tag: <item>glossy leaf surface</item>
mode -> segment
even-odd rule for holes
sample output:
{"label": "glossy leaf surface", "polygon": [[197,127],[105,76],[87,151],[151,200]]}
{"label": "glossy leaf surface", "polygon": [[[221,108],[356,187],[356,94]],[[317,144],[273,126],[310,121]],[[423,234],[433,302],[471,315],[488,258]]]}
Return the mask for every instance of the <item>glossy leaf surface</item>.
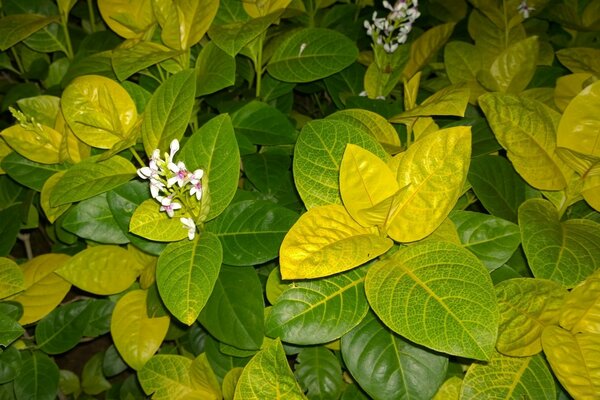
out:
{"label": "glossy leaf surface", "polygon": [[[131,232],[150,240],[170,242],[171,241],[178,241],[188,237],[187,228],[183,226],[179,218],[169,218],[167,214],[159,211],[160,205],[155,199],[148,199],[141,203],[136,209],[131,218],[129,228]],[[184,216],[176,214],[178,217]]]}
{"label": "glossy leaf surface", "polygon": [[76,346],[83,335],[85,327],[87,324],[91,315],[90,301],[80,301],[58,307],[45,317],[37,324],[35,332],[36,342],[40,349],[49,354],[58,354],[63,353]]}
{"label": "glossy leaf surface", "polygon": [[52,400],[56,398],[58,391],[59,371],[58,367],[51,358],[41,352],[35,352],[24,355],[20,370],[14,381],[14,393],[17,399],[29,399]]}
{"label": "glossy leaf surface", "polygon": [[304,349],[299,353],[297,358],[298,364],[295,371],[295,374],[301,386],[305,389],[308,398],[338,398],[341,392],[342,386],[342,373],[340,363],[332,352],[323,347],[309,347]]}
{"label": "glossy leaf surface", "polygon": [[574,333],[578,333],[582,332],[600,334],[600,281],[598,271],[592,275],[583,283],[574,288],[567,296],[564,306],[560,315],[560,325]]}
{"label": "glossy leaf surface", "polygon": [[12,260],[8,258],[2,257],[0,259],[0,300],[20,292],[25,289],[25,284],[23,272],[19,266]]}

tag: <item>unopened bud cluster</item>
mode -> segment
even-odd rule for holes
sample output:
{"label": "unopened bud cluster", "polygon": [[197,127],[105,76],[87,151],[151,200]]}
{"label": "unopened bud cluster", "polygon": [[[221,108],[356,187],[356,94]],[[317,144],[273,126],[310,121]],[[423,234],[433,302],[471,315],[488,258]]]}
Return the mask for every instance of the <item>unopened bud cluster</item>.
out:
{"label": "unopened bud cluster", "polygon": [[[196,199],[196,201],[200,201],[202,197],[202,179],[205,172],[201,169],[197,169],[192,172],[187,170],[183,161],[174,162],[174,157],[179,148],[179,142],[175,138],[170,145],[170,152],[164,154],[164,159],[160,158],[160,149],[155,149],[151,157],[148,165],[137,170],[138,175],[144,179],[148,179],[150,183],[150,189],[152,197],[160,203],[160,211],[166,212],[168,216],[172,218],[176,210],[182,209],[182,203],[186,204],[189,199]],[[180,218],[184,228],[188,230],[188,237],[191,241],[195,236],[196,230],[196,224],[192,218],[185,218]]]}
{"label": "unopened bud cluster", "polygon": [[383,1],[383,6],[390,11],[386,17],[377,17],[377,12],[373,12],[372,21],[364,20],[364,26],[367,30],[367,34],[373,38],[373,43],[377,46],[382,46],[387,53],[392,53],[397,49],[399,45],[405,43],[416,19],[421,15],[418,9],[418,0],[397,0],[393,6],[387,1]]}

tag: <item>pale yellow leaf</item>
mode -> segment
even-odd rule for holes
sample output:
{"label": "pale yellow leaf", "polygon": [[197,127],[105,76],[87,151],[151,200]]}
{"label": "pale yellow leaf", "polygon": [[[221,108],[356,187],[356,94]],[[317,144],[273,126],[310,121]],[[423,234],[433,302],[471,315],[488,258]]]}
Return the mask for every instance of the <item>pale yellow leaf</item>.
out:
{"label": "pale yellow leaf", "polygon": [[25,289],[25,284],[23,272],[19,266],[12,260],[4,257],[0,257],[0,299],[2,299],[20,292]]}
{"label": "pale yellow leaf", "polygon": [[573,289],[566,298],[560,317],[560,325],[573,333],[578,333],[582,332],[600,334],[600,272],[596,273],[587,278],[584,282]]}

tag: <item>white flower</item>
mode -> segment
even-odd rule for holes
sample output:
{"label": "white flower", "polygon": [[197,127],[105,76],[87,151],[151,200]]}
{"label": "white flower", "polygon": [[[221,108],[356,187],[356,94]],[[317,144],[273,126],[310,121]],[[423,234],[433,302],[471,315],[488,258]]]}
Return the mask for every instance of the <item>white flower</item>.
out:
{"label": "white flower", "polygon": [[155,149],[149,162],[149,166],[145,166],[137,170],[137,174],[143,179],[154,179],[159,176],[160,172],[160,167],[159,169],[158,163],[160,160],[160,153],[159,149]]}
{"label": "white flower", "polygon": [[156,199],[159,197],[159,193],[165,189],[165,185],[161,182],[155,179],[150,179],[150,189],[152,197]]}
{"label": "white flower", "polygon": [[175,174],[167,180],[167,186],[170,187],[176,183],[181,187],[185,185],[189,180],[189,176],[190,174],[183,162],[180,161],[176,164],[171,161],[168,165],[169,170]]}
{"label": "white flower", "polygon": [[189,240],[193,240],[195,236],[196,230],[196,226],[192,218],[180,218],[180,220],[184,226],[183,227],[188,230],[188,238]]}
{"label": "white flower", "polygon": [[373,43],[377,46],[382,46],[385,52],[392,53],[398,49],[399,45],[405,43],[412,28],[412,25],[421,14],[418,10],[418,0],[398,0],[392,5],[389,1],[385,0],[382,6],[390,12],[386,17],[377,18],[377,11],[372,14],[372,21],[364,21],[364,25],[367,35],[372,37]]}
{"label": "white flower", "polygon": [[171,219],[174,215],[174,211],[182,208],[181,204],[172,201],[172,200],[171,196],[167,196],[165,197],[161,196],[157,196],[156,198],[161,204],[160,211],[165,211]]}
{"label": "white flower", "polygon": [[190,196],[191,196],[195,195],[198,201],[201,199],[202,195],[202,184],[201,180],[203,176],[204,172],[202,169],[196,169],[191,175],[191,177],[189,181],[192,186],[190,190]]}
{"label": "white flower", "polygon": [[176,152],[179,151],[180,145],[179,147],[179,143],[177,139],[173,139],[170,145],[170,152],[168,156],[165,158],[167,158],[166,163],[169,164],[173,163],[173,158]]}
{"label": "white flower", "polygon": [[532,11],[536,9],[532,7],[529,7],[526,0],[522,0],[518,7],[517,8],[518,11],[522,16],[525,19],[529,18],[530,14],[531,10]]}

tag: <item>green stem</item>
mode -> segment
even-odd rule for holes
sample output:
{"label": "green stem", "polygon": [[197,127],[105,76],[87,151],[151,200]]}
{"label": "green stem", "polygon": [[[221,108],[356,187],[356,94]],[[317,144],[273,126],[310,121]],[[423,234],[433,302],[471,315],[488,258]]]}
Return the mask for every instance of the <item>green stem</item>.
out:
{"label": "green stem", "polygon": [[139,164],[141,166],[145,166],[145,164],[144,162],[139,155],[136,150],[132,147],[128,148],[136,160]]}
{"label": "green stem", "polygon": [[255,61],[256,83],[256,89],[255,96],[257,99],[260,98],[263,68],[262,67],[263,49],[263,45],[266,35],[265,31],[258,37],[259,43],[256,60]]}
{"label": "green stem", "polygon": [[95,20],[94,12],[93,8],[93,4],[92,0],[87,0],[88,11],[90,22],[90,26],[92,33],[96,31]]}
{"label": "green stem", "polygon": [[61,26],[62,26],[65,37],[66,44],[67,48],[67,52],[66,54],[68,59],[71,60],[75,57],[74,56],[71,39],[70,40],[70,35],[68,29],[68,16],[62,17],[61,15]]}
{"label": "green stem", "polygon": [[[11,52],[12,53],[18,68],[19,72],[19,73],[22,77],[24,73],[24,68],[20,58],[17,52],[16,51],[14,46],[10,48]],[[26,77],[25,79],[26,83],[28,81]]]}

